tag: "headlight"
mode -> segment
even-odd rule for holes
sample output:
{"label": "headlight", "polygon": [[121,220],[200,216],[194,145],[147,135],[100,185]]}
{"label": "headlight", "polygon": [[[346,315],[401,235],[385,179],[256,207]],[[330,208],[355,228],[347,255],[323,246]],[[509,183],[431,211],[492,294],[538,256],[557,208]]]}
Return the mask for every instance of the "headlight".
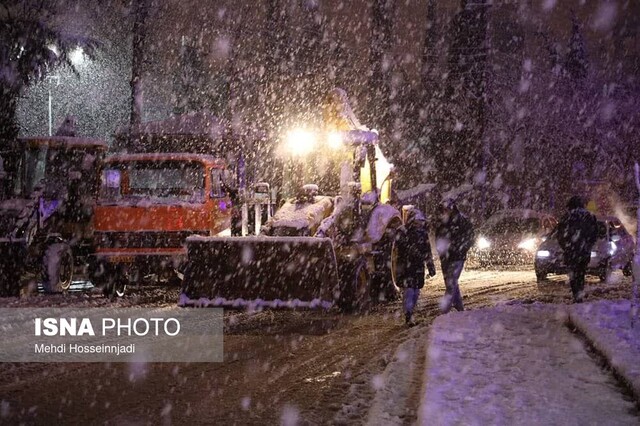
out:
{"label": "headlight", "polygon": [[598,255],[596,251],[591,251],[591,255],[590,253],[591,258],[595,258],[599,256]]}
{"label": "headlight", "polygon": [[536,255],[539,258],[546,258],[550,257],[550,252],[547,250],[539,250]]}
{"label": "headlight", "polygon": [[302,129],[296,129],[288,132],[286,139],[286,148],[289,153],[296,156],[303,156],[309,154],[315,148],[317,141],[316,135],[310,131]]}
{"label": "headlight", "polygon": [[489,241],[484,237],[479,237],[476,243],[477,248],[480,249],[485,249],[490,247],[491,245],[490,241]]}
{"label": "headlight", "polygon": [[617,246],[613,240],[610,244],[609,254],[612,255],[616,252],[617,248]]}
{"label": "headlight", "polygon": [[535,238],[531,238],[523,241],[518,245],[518,248],[523,249],[530,251],[536,250],[535,249],[537,244],[537,240]]}

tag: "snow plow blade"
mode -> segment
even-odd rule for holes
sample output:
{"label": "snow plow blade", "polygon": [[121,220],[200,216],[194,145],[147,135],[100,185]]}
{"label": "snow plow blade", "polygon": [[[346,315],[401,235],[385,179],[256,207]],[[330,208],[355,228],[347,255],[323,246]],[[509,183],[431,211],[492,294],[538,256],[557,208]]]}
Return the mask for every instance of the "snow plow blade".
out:
{"label": "snow plow blade", "polygon": [[327,238],[303,237],[259,237],[191,237],[187,239],[188,262],[185,270],[183,287],[179,302],[179,306],[207,306],[237,308],[319,308],[327,309],[333,306],[339,283],[337,263],[332,241]]}

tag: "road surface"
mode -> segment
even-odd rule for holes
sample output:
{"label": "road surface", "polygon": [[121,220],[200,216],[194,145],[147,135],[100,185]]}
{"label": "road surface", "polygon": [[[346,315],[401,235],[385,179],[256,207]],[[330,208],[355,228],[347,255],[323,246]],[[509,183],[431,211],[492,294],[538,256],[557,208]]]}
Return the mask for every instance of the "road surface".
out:
{"label": "road surface", "polygon": [[[379,378],[396,350],[415,330],[404,326],[400,301],[376,307],[365,316],[342,315],[336,312],[265,311],[256,313],[230,312],[225,314],[224,362],[207,364],[166,363],[162,364],[0,364],[0,423],[50,424],[54,422],[69,424],[209,424],[222,421],[226,424],[271,424],[280,422],[294,424],[359,423],[365,418],[372,402]],[[466,309],[476,309],[508,303],[572,303],[565,277],[553,277],[541,286],[536,283],[534,271],[504,271],[472,270],[463,272],[461,284]],[[111,302],[96,293],[81,293],[0,300],[0,307],[39,306],[106,306],[113,303],[117,305],[171,306],[177,298],[177,289],[146,288],[137,290],[121,301]],[[417,316],[419,327],[427,327],[439,313],[438,304],[444,292],[443,280],[439,276],[428,281],[420,298]],[[631,280],[616,272],[609,283],[600,283],[595,279],[588,279],[587,300],[630,298]],[[421,376],[417,375],[413,394],[409,396],[403,419],[407,425],[415,420]],[[425,359],[418,359],[418,372]]]}

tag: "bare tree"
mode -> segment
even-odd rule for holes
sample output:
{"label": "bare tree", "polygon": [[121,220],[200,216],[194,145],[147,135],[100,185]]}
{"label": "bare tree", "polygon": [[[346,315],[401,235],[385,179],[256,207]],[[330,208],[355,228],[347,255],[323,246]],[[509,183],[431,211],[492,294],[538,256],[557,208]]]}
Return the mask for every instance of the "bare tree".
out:
{"label": "bare tree", "polygon": [[17,102],[25,87],[43,78],[54,68],[64,63],[74,69],[69,56],[73,50],[81,45],[90,56],[97,46],[97,41],[74,34],[67,34],[54,26],[54,21],[61,8],[60,2],[50,1],[23,0],[19,2],[0,2],[0,69],[4,70],[0,74],[0,141],[11,140],[18,136]]}
{"label": "bare tree", "polygon": [[130,124],[132,128],[140,125],[142,120],[143,108],[143,71],[145,60],[145,42],[147,29],[146,23],[149,12],[149,5],[148,0],[133,0],[133,12],[134,16],[133,33],[132,68],[132,72],[130,84],[131,86],[131,105]]}
{"label": "bare tree", "polygon": [[392,61],[391,54],[393,25],[396,7],[395,0],[372,0],[372,37],[369,57],[371,72],[369,87],[370,94],[369,109],[371,116],[371,122],[385,134],[390,127],[392,121],[390,94],[391,94],[390,79],[392,68]]}

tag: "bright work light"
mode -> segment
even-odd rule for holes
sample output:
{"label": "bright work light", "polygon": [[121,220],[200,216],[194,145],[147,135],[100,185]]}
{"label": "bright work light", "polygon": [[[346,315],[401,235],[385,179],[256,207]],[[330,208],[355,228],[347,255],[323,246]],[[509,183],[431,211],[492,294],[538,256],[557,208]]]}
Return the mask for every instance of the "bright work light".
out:
{"label": "bright work light", "polygon": [[317,138],[314,133],[303,129],[294,129],[287,134],[286,139],[286,148],[289,153],[295,156],[303,156],[309,154],[315,147],[317,143]]}
{"label": "bright work light", "polygon": [[338,149],[343,146],[343,139],[341,134],[337,132],[329,132],[327,135],[327,142],[328,146],[332,149]]}

